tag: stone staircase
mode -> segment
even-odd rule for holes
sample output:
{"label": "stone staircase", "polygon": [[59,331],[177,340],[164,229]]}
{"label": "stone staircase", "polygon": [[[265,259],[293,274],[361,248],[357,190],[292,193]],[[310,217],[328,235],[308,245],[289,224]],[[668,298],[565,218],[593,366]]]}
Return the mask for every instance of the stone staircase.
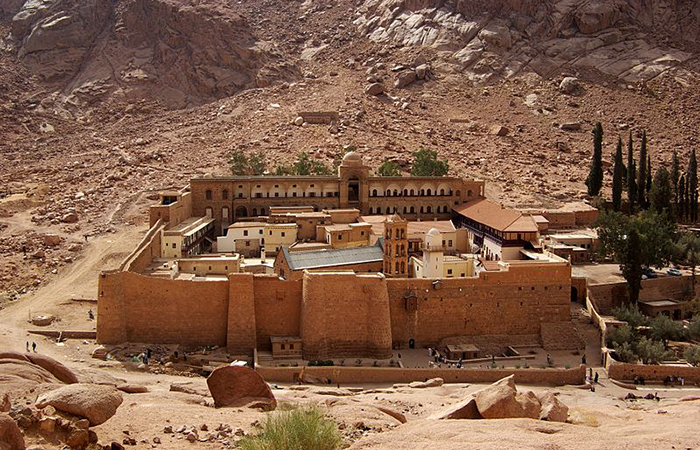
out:
{"label": "stone staircase", "polygon": [[273,359],[272,352],[268,351],[264,351],[258,350],[257,355],[257,360],[258,364],[265,365],[272,365]]}

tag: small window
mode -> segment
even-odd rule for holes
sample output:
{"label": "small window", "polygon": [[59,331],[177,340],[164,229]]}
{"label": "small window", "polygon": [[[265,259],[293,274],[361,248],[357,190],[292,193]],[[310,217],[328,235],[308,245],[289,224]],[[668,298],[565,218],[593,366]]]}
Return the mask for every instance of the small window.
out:
{"label": "small window", "polygon": [[177,248],[177,244],[175,243],[172,244],[172,245],[174,249]]}
{"label": "small window", "polygon": [[248,230],[244,230],[243,233],[244,236],[248,236]]}
{"label": "small window", "polygon": [[261,228],[259,231],[260,236],[261,235],[263,234],[263,230]]}
{"label": "small window", "polygon": [[294,344],[290,344],[289,347],[290,350],[293,350],[294,348]]}
{"label": "small window", "polygon": [[228,190],[223,190],[222,193],[222,199],[226,200],[227,198],[228,200]]}
{"label": "small window", "polygon": [[212,191],[210,190],[206,190],[205,195],[205,196],[207,200],[211,200],[212,198]]}
{"label": "small window", "polygon": [[281,237],[285,237],[286,233],[285,232],[281,232]]}
{"label": "small window", "polygon": [[284,350],[285,350],[285,344],[281,344],[281,349]]}
{"label": "small window", "polygon": [[450,276],[453,272],[453,270],[452,269],[448,269],[448,271],[447,271]]}

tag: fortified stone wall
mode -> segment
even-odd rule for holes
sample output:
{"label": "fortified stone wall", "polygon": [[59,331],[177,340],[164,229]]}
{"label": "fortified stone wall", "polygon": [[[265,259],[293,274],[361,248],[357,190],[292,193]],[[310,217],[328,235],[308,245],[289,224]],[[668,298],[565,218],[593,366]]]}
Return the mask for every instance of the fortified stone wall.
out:
{"label": "fortified stone wall", "polygon": [[140,273],[150,265],[154,258],[159,258],[161,254],[161,234],[166,225],[162,220],[159,220],[149,229],[147,233],[137,246],[135,250],[125,259],[120,268],[123,270]]}
{"label": "fortified stone wall", "polygon": [[209,281],[205,282],[163,279],[127,272],[108,272],[100,274],[97,323],[98,333],[98,342],[105,343],[138,342],[153,343],[175,343],[189,345],[226,345],[228,302],[228,281]]}
{"label": "fortified stone wall", "polygon": [[272,351],[270,337],[277,336],[300,336],[300,330],[302,291],[302,281],[291,281],[281,280],[275,275],[254,277],[255,318],[256,322],[256,341],[258,349]]}
{"label": "fortified stone wall", "polygon": [[[671,276],[652,279],[642,280],[642,288],[640,292],[640,300],[659,300],[666,299],[683,300],[688,298],[692,293],[692,277],[688,276],[672,277]],[[606,315],[611,314],[613,308],[621,305],[627,301],[628,297],[628,290],[625,282],[613,283],[588,286],[588,293],[594,305],[599,313]]]}
{"label": "fortified stone wall", "polygon": [[645,381],[662,381],[667,377],[671,376],[678,377],[680,376],[685,378],[686,383],[700,383],[700,367],[682,366],[652,365],[622,363],[609,358],[607,367],[608,375],[610,378],[622,381],[629,381],[633,380],[635,376],[641,376],[645,378]]}
{"label": "fortified stone wall", "polygon": [[391,356],[391,333],[389,311],[389,299],[387,294],[386,279],[383,275],[363,275],[331,273],[307,273],[304,277],[301,325],[301,337],[303,341],[303,357],[312,360],[339,357],[387,358]]}
{"label": "fortified stone wall", "polygon": [[[494,382],[510,375],[514,375],[515,382],[520,384],[556,386],[567,385],[579,385],[584,383],[586,367],[582,365],[576,368],[566,369],[445,369],[410,368],[331,367],[305,367],[306,375],[317,378],[325,378],[331,380],[331,384],[386,383],[408,383],[436,377],[441,377],[446,383],[479,383]],[[301,371],[301,367],[275,367],[257,366],[256,370],[266,381],[285,382],[295,382]]]}
{"label": "fortified stone wall", "polygon": [[540,334],[540,323],[570,321],[569,305],[571,288],[570,266],[549,264],[539,266],[535,264],[526,266],[512,265],[508,271],[494,272],[482,272],[478,279],[443,279],[436,283],[430,279],[387,279],[391,313],[392,335],[394,344],[404,346],[412,338],[418,347],[435,346],[443,338],[453,336],[506,335],[525,335]]}

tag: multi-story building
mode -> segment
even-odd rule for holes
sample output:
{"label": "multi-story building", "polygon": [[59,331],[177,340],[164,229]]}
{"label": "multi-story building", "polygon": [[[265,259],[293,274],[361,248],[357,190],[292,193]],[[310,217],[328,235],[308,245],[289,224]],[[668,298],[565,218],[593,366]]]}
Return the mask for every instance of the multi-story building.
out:
{"label": "multi-story building", "polygon": [[316,211],[357,208],[361,214],[387,214],[398,213],[409,220],[451,219],[453,207],[484,196],[484,181],[452,177],[384,177],[370,176],[370,168],[364,164],[360,155],[350,151],[343,159],[336,176],[309,176],[209,177],[192,179],[190,183],[192,215],[215,218],[216,229],[222,234],[228,225],[245,217],[266,216],[272,207],[312,206]]}

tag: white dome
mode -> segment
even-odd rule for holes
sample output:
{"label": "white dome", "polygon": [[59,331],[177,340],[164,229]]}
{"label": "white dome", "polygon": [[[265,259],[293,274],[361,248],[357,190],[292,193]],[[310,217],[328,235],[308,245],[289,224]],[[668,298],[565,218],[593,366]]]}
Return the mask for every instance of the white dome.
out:
{"label": "white dome", "polygon": [[440,232],[435,228],[431,228],[426,234],[424,240],[425,248],[438,248],[442,246],[442,236]]}

